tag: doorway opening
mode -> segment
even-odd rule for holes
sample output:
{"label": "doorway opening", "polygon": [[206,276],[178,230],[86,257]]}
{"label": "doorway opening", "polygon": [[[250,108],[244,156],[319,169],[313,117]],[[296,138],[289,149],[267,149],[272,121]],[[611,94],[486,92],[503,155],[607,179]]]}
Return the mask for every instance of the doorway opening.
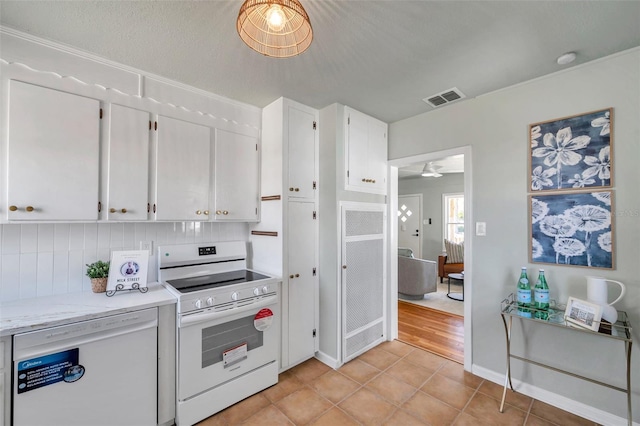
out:
{"label": "doorway opening", "polygon": [[[471,366],[471,301],[472,297],[471,238],[472,218],[471,205],[471,147],[462,147],[454,149],[413,156],[389,161],[390,171],[389,205],[390,209],[390,238],[389,299],[389,335],[397,339],[402,332],[402,340],[422,347],[421,341],[431,340],[432,347],[427,349],[464,364],[468,371]],[[404,254],[431,263],[427,266],[430,276],[425,296],[416,296],[419,300],[406,300],[405,294],[399,295],[403,287],[398,281],[400,264],[404,265],[402,269],[406,271],[406,259],[399,259]],[[444,254],[444,241],[449,232],[454,236],[452,243],[460,244],[461,269],[462,275],[455,273],[441,277],[442,267],[438,268],[439,257]],[[436,286],[432,285],[434,267]],[[445,202],[452,205],[448,210]],[[443,340],[443,334],[450,334]],[[449,210],[452,216],[446,217]],[[448,270],[455,265],[448,265]]]}

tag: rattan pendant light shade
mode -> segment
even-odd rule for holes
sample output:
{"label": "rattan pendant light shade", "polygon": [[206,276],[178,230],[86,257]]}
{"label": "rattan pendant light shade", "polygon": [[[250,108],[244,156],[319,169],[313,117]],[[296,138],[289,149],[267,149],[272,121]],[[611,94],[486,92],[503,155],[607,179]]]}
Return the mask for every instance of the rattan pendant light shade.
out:
{"label": "rattan pendant light shade", "polygon": [[237,31],[244,42],[252,49],[264,55],[279,58],[284,58],[294,56],[303,52],[311,45],[313,33],[308,15],[298,0],[246,0],[240,9],[237,21]]}

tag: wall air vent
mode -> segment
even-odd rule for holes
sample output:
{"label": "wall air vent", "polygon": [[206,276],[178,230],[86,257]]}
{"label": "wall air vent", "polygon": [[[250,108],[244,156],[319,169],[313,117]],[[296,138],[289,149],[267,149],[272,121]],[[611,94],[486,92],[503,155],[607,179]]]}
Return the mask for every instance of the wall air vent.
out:
{"label": "wall air vent", "polygon": [[457,101],[466,97],[461,91],[454,87],[452,88],[432,96],[423,99],[423,101],[435,108]]}

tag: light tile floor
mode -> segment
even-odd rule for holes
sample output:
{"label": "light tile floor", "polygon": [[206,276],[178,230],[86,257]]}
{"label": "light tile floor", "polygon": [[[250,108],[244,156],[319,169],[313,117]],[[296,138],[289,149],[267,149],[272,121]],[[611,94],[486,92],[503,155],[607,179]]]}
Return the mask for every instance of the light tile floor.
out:
{"label": "light tile floor", "polygon": [[474,425],[526,425],[535,426],[556,425],[567,426],[596,424],[518,393],[509,392],[503,414],[498,411],[503,387],[466,372],[460,364],[397,341],[382,343],[335,371],[313,358],[279,375],[279,383],[234,405],[199,423],[198,426],[230,425],[315,425],[319,426],[358,425]]}

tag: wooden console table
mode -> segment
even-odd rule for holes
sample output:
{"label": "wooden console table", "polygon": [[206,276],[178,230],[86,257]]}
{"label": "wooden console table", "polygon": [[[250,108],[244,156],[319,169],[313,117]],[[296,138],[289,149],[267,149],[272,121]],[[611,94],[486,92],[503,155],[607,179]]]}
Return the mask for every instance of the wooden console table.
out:
{"label": "wooden console table", "polygon": [[[514,293],[510,295],[501,302],[501,313],[506,335],[507,362],[504,388],[499,412],[503,412],[506,397],[507,387],[514,391],[511,379],[511,362],[512,358],[561,373],[622,392],[626,393],[628,410],[627,417],[629,426],[632,426],[631,383],[631,358],[632,342],[631,325],[625,311],[618,311],[618,320],[615,324],[603,323],[601,329],[605,326],[610,329],[611,334],[593,331],[583,328],[571,326],[565,321],[564,316],[565,307],[560,305],[549,309],[549,320],[544,320],[520,316]],[[554,326],[581,333],[587,333],[604,338],[617,340],[624,343],[626,363],[626,388],[623,388],[542,363],[523,356],[516,355],[511,352],[512,324],[514,318],[524,321],[528,321],[546,326]],[[532,317],[536,310],[531,308]]]}

